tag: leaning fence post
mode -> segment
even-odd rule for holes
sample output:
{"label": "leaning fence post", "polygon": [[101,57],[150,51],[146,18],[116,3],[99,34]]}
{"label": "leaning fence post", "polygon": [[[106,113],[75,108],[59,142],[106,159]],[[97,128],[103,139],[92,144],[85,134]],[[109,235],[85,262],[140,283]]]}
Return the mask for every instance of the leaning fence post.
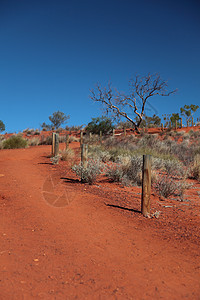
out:
{"label": "leaning fence post", "polygon": [[55,148],[54,152],[54,156],[57,156],[59,153],[59,135],[57,132],[55,135],[55,145],[54,150]]}
{"label": "leaning fence post", "polygon": [[143,160],[142,179],[142,192],[141,207],[141,211],[144,216],[147,217],[150,215],[150,204],[151,186],[151,156],[149,155],[143,155]]}
{"label": "leaning fence post", "polygon": [[52,156],[56,155],[55,154],[55,134],[57,134],[53,132],[52,135]]}

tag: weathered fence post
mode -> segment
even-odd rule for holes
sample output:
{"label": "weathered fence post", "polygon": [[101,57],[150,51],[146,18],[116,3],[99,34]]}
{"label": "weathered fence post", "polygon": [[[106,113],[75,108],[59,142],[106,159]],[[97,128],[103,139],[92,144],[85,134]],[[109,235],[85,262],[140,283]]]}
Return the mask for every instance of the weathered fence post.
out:
{"label": "weathered fence post", "polygon": [[163,124],[162,122],[161,124],[161,131],[163,132],[164,131]]}
{"label": "weathered fence post", "polygon": [[54,156],[57,156],[59,153],[59,135],[57,132],[55,135],[55,146],[54,150],[55,148],[54,152]]}
{"label": "weathered fence post", "polygon": [[115,134],[115,129],[113,129],[112,134],[113,138]]}
{"label": "weathered fence post", "polygon": [[141,210],[142,214],[146,217],[150,216],[150,204],[151,186],[151,156],[149,155],[143,155],[143,160],[142,179],[142,193],[141,206]]}
{"label": "weathered fence post", "polygon": [[83,143],[83,132],[81,130],[80,137],[80,145],[84,144]]}
{"label": "weathered fence post", "polygon": [[66,151],[69,147],[69,134],[67,134],[66,137]]}
{"label": "weathered fence post", "polygon": [[182,128],[182,117],[180,120],[180,128]]}
{"label": "weathered fence post", "polygon": [[52,135],[52,156],[56,155],[55,154],[55,134],[57,134],[53,132]]}
{"label": "weathered fence post", "polygon": [[194,120],[192,116],[192,128],[194,125]]}
{"label": "weathered fence post", "polygon": [[[81,147],[81,163],[83,168],[87,168],[88,160],[88,145],[86,144],[82,144]],[[81,171],[81,181],[83,181],[83,174]]]}
{"label": "weathered fence post", "polygon": [[89,132],[89,139],[91,142],[92,138],[92,132]]}

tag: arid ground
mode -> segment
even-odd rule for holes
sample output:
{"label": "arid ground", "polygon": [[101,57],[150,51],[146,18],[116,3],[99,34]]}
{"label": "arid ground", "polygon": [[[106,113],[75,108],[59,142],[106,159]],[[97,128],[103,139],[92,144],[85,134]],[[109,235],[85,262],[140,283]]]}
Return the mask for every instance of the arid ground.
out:
{"label": "arid ground", "polygon": [[[151,198],[151,212],[160,211],[159,217],[149,219],[142,216],[140,212],[141,189],[137,187],[123,187],[117,184],[111,183],[106,178],[100,178],[94,185],[82,184],[70,169],[69,163],[61,161],[59,165],[52,165],[49,158],[51,151],[51,146],[38,146],[25,149],[7,150],[0,150],[0,208],[1,212],[0,245],[1,270],[0,277],[0,299],[10,300],[35,299],[155,299],[200,299],[200,184],[195,180],[191,189],[187,191],[185,201],[181,202],[174,199],[163,201],[152,193]],[[79,143],[73,143],[69,145],[79,152]]]}

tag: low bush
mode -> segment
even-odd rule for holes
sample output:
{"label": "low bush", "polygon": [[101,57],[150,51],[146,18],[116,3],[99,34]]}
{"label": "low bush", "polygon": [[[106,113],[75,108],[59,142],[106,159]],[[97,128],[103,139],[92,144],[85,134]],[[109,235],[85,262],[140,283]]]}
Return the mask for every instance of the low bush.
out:
{"label": "low bush", "polygon": [[166,176],[162,176],[155,182],[154,187],[155,189],[159,195],[165,198],[167,198],[171,196],[177,191],[177,187],[174,181],[171,177]]}
{"label": "low bush", "polygon": [[106,176],[110,179],[115,182],[120,182],[124,185],[141,185],[142,181],[142,157],[138,156],[128,157],[124,156],[120,156],[118,157],[118,161],[117,163],[113,163],[108,166],[106,172]]}
{"label": "low bush", "polygon": [[180,177],[184,176],[184,168],[183,164],[179,161],[175,160],[169,160],[169,159],[164,161],[164,165],[165,169],[168,174],[168,175],[175,176],[182,176]]}
{"label": "low bush", "polygon": [[56,156],[50,158],[50,159],[53,165],[54,164],[58,164],[60,159],[60,156],[58,155]]}
{"label": "low bush", "polygon": [[192,172],[194,180],[195,179],[199,181],[200,181],[200,165],[196,165],[198,166],[194,166]]}
{"label": "low bush", "polygon": [[110,159],[110,153],[107,151],[101,146],[97,145],[98,146],[92,147],[90,145],[89,149],[89,153],[88,154],[89,158],[94,159],[98,159],[102,161],[103,162],[108,162]]}
{"label": "low bush", "polygon": [[41,135],[40,144],[41,145],[52,145],[52,135],[48,136]]}
{"label": "low bush", "polygon": [[98,160],[89,160],[88,163],[87,168],[83,167],[82,163],[81,163],[78,165],[74,165],[72,168],[72,169],[81,180],[82,178],[82,182],[92,184],[96,181],[97,176],[104,172],[104,165]]}
{"label": "low bush", "polygon": [[28,140],[28,145],[31,146],[36,146],[40,144],[40,139],[37,137],[35,137]]}
{"label": "low bush", "polygon": [[[116,182],[121,182],[123,178],[125,175],[125,170],[122,164],[118,163],[114,163],[108,166],[106,171],[106,175],[111,181]],[[128,175],[127,178],[128,180]]]}
{"label": "low bush", "polygon": [[173,195],[175,196],[179,196],[181,199],[182,201],[184,193],[184,192],[187,187],[184,181],[178,182],[174,181],[170,176],[162,176],[153,184],[154,188],[156,191],[161,197],[168,198]]}
{"label": "low bush", "polygon": [[24,139],[20,136],[11,136],[11,137],[4,141],[3,144],[3,148],[5,149],[9,149],[26,148],[28,145],[28,141]]}

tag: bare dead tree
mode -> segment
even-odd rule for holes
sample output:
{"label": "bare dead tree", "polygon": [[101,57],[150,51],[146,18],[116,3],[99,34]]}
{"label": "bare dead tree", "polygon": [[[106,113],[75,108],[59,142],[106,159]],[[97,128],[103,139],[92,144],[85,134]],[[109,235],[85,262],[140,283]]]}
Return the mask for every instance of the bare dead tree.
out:
{"label": "bare dead tree", "polygon": [[[138,127],[139,128],[143,118],[145,110],[145,106],[150,98],[157,95],[162,96],[168,96],[176,92],[178,90],[168,91],[168,86],[167,81],[161,79],[160,75],[156,73],[157,74],[148,74],[147,76],[143,76],[136,75],[134,81],[132,78],[129,82],[129,94],[125,94],[120,92],[116,89],[115,90],[109,82],[107,87],[103,87],[98,83],[96,84],[95,89],[90,90],[91,94],[90,97],[93,101],[102,103],[105,112],[110,113],[114,117],[123,117],[132,123],[137,133],[139,133]],[[136,122],[131,116],[130,111],[134,112],[136,116]]]}

